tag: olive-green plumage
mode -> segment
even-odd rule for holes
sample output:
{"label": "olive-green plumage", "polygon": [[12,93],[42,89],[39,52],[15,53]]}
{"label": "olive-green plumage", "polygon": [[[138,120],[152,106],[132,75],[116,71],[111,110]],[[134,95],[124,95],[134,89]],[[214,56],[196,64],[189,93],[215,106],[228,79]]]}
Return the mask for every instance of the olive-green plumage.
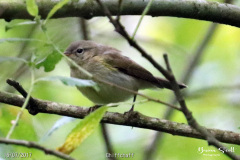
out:
{"label": "olive-green plumage", "polygon": [[[171,85],[167,80],[153,76],[151,73],[127,57],[122,55],[120,51],[114,48],[99,44],[92,41],[80,41],[74,42],[63,52],[83,68],[89,72],[95,77],[115,84],[132,90],[137,91],[141,89],[158,87],[159,88],[164,88],[171,89]],[[98,83],[100,89],[101,90],[97,91],[90,87],[84,88],[78,88],[84,95],[96,104],[102,105],[103,104],[119,102],[124,101],[128,99],[133,96],[133,94],[114,87],[112,87],[106,84]],[[87,79],[86,75],[73,66],[69,66],[71,67],[71,76],[76,78],[83,79]],[[183,84],[179,84],[180,89],[187,87]]]}

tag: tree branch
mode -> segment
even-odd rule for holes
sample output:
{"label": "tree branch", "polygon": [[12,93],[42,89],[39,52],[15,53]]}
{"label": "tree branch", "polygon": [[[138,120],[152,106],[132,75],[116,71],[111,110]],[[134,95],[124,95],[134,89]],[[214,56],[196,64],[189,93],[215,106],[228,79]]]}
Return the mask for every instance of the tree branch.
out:
{"label": "tree branch", "polygon": [[145,58],[149,60],[149,62],[153,64],[164,76],[170,82],[176,98],[181,107],[181,110],[187,120],[188,124],[199,132],[207,141],[209,145],[213,145],[217,148],[221,148],[223,149],[225,154],[231,158],[236,160],[240,159],[240,157],[236,155],[233,153],[227,152],[227,148],[222,145],[206,128],[198,124],[198,123],[192,115],[192,112],[188,109],[177,82],[173,73],[172,72],[171,67],[166,54],[164,54],[164,59],[166,64],[167,70],[166,70],[160,65],[148,54],[134,41],[130,38],[128,34],[125,30],[123,26],[117,19],[113,19],[111,13],[107,7],[99,0],[96,0],[97,2],[104,12],[114,26],[116,31],[120,34],[127,40],[129,44],[139,51]]}
{"label": "tree branch", "polygon": [[[127,126],[141,128],[149,129],[168,133],[174,135],[176,135],[201,139],[204,139],[204,136],[194,129],[188,125],[180,123],[173,122],[156,118],[149,117],[136,112],[133,113],[129,119],[129,115],[125,115],[120,113],[107,112],[104,116],[101,122],[106,123]],[[36,105],[38,109],[39,113],[44,113],[61,115],[78,118],[84,118],[89,113],[87,107],[82,107],[65,104],[48,101],[36,99],[34,98]],[[236,144],[240,145],[240,133],[236,133],[234,132],[216,129],[208,129],[208,131],[212,133],[218,140],[227,143]],[[3,103],[16,106],[21,107],[25,100],[23,97],[13,94],[5,92],[0,91],[0,103]]]}
{"label": "tree branch", "polygon": [[[193,53],[193,56],[189,58],[188,63],[183,71],[182,76],[180,81],[184,83],[184,84],[188,84],[191,78],[194,71],[198,65],[203,55],[205,50],[207,47],[207,45],[213,36],[215,32],[218,25],[219,24],[213,23],[212,23],[206,33],[201,43],[200,44]],[[154,135],[154,139],[152,142],[148,147],[146,150],[145,155],[145,160],[149,160],[153,159],[153,153],[158,150],[159,142],[162,142],[162,139],[164,134],[161,132],[157,132],[155,136]],[[174,112],[174,110],[167,108],[163,118],[166,119],[170,119],[172,115]],[[176,104],[177,100],[175,96],[172,96],[169,101],[170,104]],[[184,95],[188,94],[186,90],[183,94]]]}
{"label": "tree branch", "polygon": [[90,40],[90,37],[89,34],[90,36],[89,32],[90,34],[89,30],[88,25],[86,20],[82,18],[79,19],[82,36],[82,39],[86,40]]}
{"label": "tree branch", "polygon": [[[9,85],[13,87],[25,98],[26,98],[28,94],[22,87],[19,83],[13,80],[7,79],[7,81],[6,81]],[[29,113],[33,115],[36,115],[38,112],[36,108],[34,108],[35,104],[35,103],[34,99],[30,96],[29,101],[27,105],[26,109],[28,109]]]}
{"label": "tree branch", "polygon": [[70,157],[70,156],[63,153],[59,152],[55,150],[48,149],[34,142],[22,140],[10,139],[6,139],[0,138],[0,143],[7,144],[11,144],[23,146],[30,148],[34,148],[42,151],[46,154],[54,155],[54,156],[67,160],[75,160],[74,158]]}
{"label": "tree branch", "polygon": [[224,154],[225,154],[230,158],[234,159],[235,160],[239,160],[240,158],[239,156],[231,152],[228,152],[228,149],[219,142],[214,135],[210,132],[204,127],[199,124],[193,116],[191,111],[188,108],[182,94],[180,90],[177,82],[173,73],[172,72],[170,64],[168,60],[168,58],[167,54],[164,54],[164,58],[168,72],[169,72],[170,76],[169,80],[171,84],[177,100],[180,105],[182,109],[183,114],[184,114],[186,119],[187,119],[188,124],[199,132],[200,132],[203,137],[204,135],[204,139],[206,139],[209,145],[212,145],[219,149],[220,148],[224,150]]}
{"label": "tree branch", "polygon": [[[212,23],[209,27],[203,39],[200,44],[193,53],[193,55],[186,67],[183,71],[181,80],[184,84],[188,84],[192,77],[193,72],[196,68],[198,65],[201,58],[203,57],[204,53],[204,52],[213,36],[216,31],[216,29],[218,26],[218,24],[214,23]],[[162,142],[162,139],[164,134],[161,132],[157,132],[155,135],[153,140],[150,145],[146,148],[145,155],[145,160],[151,160],[153,157],[154,152],[158,150],[159,146],[159,142]],[[164,115],[164,119],[170,119],[170,118],[174,112],[175,111],[168,107]],[[177,101],[175,96],[173,97],[171,97],[169,101],[170,104],[175,104]],[[232,3],[233,0],[224,0],[224,3]],[[185,92],[182,94],[186,95],[189,93]]]}
{"label": "tree branch", "polygon": [[[161,0],[155,0],[152,5],[147,15],[155,16],[166,16],[188,18],[209,21],[240,27],[240,7],[228,4],[214,2],[200,1],[178,0],[171,1]],[[106,15],[102,11],[100,7],[94,2],[89,3],[88,1],[80,1],[78,2],[72,2],[65,6],[53,15],[53,18],[76,17],[92,18],[93,17],[102,16]],[[22,1],[0,1],[0,11],[3,14],[0,14],[0,18],[3,18],[9,21],[13,19],[33,19],[33,17],[29,15],[26,9],[26,4]],[[121,15],[141,15],[143,10],[148,4],[149,0],[140,1],[132,0],[128,0],[126,1],[122,1],[121,6]],[[49,12],[58,1],[53,1],[43,0],[36,2],[39,8],[39,12],[42,18],[46,18],[46,17]],[[119,11],[119,0],[103,0],[104,5],[108,7],[112,15],[118,15]]]}

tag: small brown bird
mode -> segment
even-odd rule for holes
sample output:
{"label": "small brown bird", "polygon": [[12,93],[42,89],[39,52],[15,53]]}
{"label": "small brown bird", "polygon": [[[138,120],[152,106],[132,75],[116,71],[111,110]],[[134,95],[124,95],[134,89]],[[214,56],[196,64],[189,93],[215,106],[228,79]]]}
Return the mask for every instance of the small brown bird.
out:
{"label": "small brown bird", "polygon": [[[127,57],[122,55],[120,51],[114,48],[99,44],[92,41],[86,41],[82,40],[75,42],[71,43],[64,53],[66,55],[74,61],[80,66],[89,72],[95,77],[115,84],[119,86],[124,87],[131,90],[136,91],[147,88],[163,88],[172,89],[170,84],[167,80],[153,76],[150,72],[145,69],[138,64]],[[123,90],[102,83],[98,83],[99,91],[97,91],[91,87],[78,88],[87,98],[93,102],[98,105],[102,105],[110,103],[122,102],[134,96],[133,94]],[[88,79],[87,76],[72,65],[70,65],[71,71],[71,76],[76,78],[83,79]],[[187,87],[183,84],[179,84],[180,89]]]}

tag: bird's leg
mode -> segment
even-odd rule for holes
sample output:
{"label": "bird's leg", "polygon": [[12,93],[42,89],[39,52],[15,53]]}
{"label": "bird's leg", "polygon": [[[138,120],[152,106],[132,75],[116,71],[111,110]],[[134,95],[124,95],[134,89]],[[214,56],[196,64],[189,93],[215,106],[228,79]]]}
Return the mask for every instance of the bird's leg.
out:
{"label": "bird's leg", "polygon": [[93,106],[88,109],[88,112],[89,114],[102,106],[103,105],[95,105]]}
{"label": "bird's leg", "polygon": [[133,99],[133,103],[131,109],[127,112],[133,112],[134,110],[134,105],[136,104],[134,104],[136,100],[137,95],[134,95]]}
{"label": "bird's leg", "polygon": [[[128,118],[126,119],[130,120],[131,118],[132,113],[134,113],[134,107],[137,95],[134,95],[133,99],[133,103],[131,109],[127,112],[124,113],[125,116],[126,114]],[[133,127],[132,126],[132,128],[133,128]]]}

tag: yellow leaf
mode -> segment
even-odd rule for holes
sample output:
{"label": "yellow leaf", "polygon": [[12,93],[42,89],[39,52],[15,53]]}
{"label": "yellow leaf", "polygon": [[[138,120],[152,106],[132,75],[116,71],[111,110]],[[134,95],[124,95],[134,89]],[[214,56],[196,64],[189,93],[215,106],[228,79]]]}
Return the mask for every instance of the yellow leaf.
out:
{"label": "yellow leaf", "polygon": [[100,108],[90,114],[83,119],[72,131],[68,136],[64,144],[60,147],[56,149],[62,153],[69,154],[81,144],[87,137],[93,133],[94,129],[96,129],[99,124],[100,121],[105,113],[107,109],[107,107],[100,107]]}

